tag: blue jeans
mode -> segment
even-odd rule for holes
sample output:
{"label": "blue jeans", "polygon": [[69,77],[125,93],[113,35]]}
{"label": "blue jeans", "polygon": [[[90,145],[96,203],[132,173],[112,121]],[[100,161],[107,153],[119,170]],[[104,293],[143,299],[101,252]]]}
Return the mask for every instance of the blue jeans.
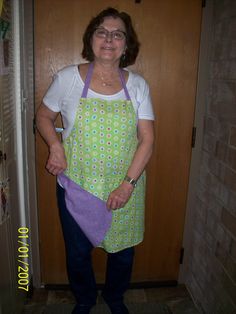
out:
{"label": "blue jeans", "polygon": [[[93,246],[84,234],[67,209],[65,202],[64,189],[57,184],[57,197],[60,217],[64,239],[66,252],[66,259],[68,279],[73,293],[78,304],[89,305],[93,306],[96,302],[97,296],[97,288],[92,263],[91,253],[93,248]],[[132,269],[134,253],[134,246],[115,253],[108,253],[106,269],[106,278],[104,287],[102,291],[102,295],[105,301],[110,304],[123,302],[123,296],[129,285]]]}

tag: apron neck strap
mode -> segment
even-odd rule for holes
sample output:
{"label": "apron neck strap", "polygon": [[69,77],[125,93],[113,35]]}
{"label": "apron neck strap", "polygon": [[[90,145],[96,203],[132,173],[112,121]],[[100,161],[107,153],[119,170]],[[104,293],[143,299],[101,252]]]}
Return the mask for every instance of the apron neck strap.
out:
{"label": "apron neck strap", "polygon": [[119,69],[119,74],[122,86],[124,90],[126,97],[127,100],[131,100],[130,96],[128,92],[128,89],[127,89],[125,80],[122,69],[120,67]]}
{"label": "apron neck strap", "polygon": [[82,93],[81,97],[83,98],[87,98],[87,95],[90,83],[92,76],[94,65],[92,61],[89,66],[88,70],[84,84],[83,92]]}
{"label": "apron neck strap", "polygon": [[[91,80],[94,67],[94,63],[92,61],[89,66],[88,70],[84,84],[84,86],[81,97],[83,98],[87,98],[87,95],[90,83]],[[122,69],[119,68],[119,72],[120,80],[126,96],[127,100],[131,100],[130,96],[127,89],[125,80],[124,76],[122,72]]]}

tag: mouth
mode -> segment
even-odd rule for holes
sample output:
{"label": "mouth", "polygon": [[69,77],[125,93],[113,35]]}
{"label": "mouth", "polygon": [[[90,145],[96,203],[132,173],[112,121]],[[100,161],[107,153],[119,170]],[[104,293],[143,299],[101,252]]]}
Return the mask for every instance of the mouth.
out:
{"label": "mouth", "polygon": [[103,50],[111,51],[115,49],[112,47],[102,47]]}

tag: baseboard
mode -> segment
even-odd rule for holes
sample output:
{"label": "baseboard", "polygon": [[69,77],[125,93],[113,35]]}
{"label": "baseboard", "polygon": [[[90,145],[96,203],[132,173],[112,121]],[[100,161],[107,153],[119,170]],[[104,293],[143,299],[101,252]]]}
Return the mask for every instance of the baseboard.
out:
{"label": "baseboard", "polygon": [[[169,280],[171,281],[156,281],[138,282],[132,282],[130,285],[130,289],[146,289],[150,288],[167,287],[173,287],[178,285],[178,282],[174,280]],[[44,287],[47,290],[68,290],[70,289],[69,284],[45,284]],[[102,289],[104,285],[105,284],[97,284],[97,286],[98,290]]]}

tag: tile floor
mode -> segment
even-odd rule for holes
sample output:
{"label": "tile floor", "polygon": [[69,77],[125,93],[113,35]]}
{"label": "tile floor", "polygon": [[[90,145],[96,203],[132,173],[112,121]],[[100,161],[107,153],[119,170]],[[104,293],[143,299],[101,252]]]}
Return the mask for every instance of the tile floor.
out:
{"label": "tile floor", "polygon": [[[128,290],[125,296],[125,301],[128,303],[137,302],[135,303],[157,302],[164,303],[168,305],[171,310],[173,314],[199,314],[187,290],[184,285],[179,285],[175,287],[164,287],[141,289],[132,289]],[[74,303],[74,300],[72,294],[69,290],[48,290],[41,288],[43,289],[35,289],[32,297],[26,301],[24,308],[23,314],[31,314],[33,306],[37,305],[37,313],[40,313],[40,307],[46,304],[63,303]],[[98,303],[102,302],[101,298],[98,298]]]}

